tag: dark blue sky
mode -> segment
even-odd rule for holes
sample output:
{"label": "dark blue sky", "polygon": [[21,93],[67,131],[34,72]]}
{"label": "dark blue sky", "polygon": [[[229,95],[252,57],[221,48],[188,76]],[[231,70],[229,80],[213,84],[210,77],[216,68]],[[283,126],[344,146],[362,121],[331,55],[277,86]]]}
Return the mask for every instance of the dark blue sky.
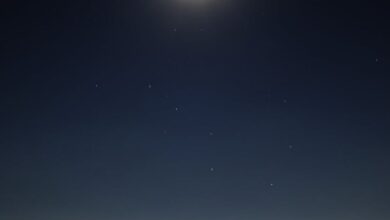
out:
{"label": "dark blue sky", "polygon": [[389,219],[390,119],[390,52],[387,7],[380,2],[348,1],[222,1],[211,6],[177,5],[172,1],[37,1],[26,3],[11,1],[1,3],[0,70],[0,219],[11,220],[166,220],[253,220],[257,219],[276,220],[382,220]]}

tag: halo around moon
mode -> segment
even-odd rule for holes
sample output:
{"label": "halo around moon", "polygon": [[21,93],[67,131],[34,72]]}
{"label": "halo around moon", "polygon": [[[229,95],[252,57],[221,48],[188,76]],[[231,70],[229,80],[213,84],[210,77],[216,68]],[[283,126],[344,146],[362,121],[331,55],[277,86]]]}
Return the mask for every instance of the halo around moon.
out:
{"label": "halo around moon", "polygon": [[159,0],[160,4],[164,4],[165,6],[163,7],[167,7],[176,10],[180,10],[196,12],[200,13],[201,12],[208,11],[208,13],[211,11],[219,11],[229,6],[234,1],[230,0]]}

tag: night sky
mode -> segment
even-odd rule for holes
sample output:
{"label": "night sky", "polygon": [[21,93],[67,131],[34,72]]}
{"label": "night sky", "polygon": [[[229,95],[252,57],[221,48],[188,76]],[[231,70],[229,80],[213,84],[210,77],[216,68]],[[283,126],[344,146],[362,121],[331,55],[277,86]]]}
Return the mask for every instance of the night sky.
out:
{"label": "night sky", "polygon": [[390,40],[389,10],[382,1],[266,0],[185,0],[39,1],[2,1],[0,8],[0,220],[389,220],[390,216]]}

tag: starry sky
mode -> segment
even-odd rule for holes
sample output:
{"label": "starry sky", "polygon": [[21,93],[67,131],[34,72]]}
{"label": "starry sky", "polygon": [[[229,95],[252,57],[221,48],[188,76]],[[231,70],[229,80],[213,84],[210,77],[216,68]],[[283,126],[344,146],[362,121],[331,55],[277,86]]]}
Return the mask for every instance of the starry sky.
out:
{"label": "starry sky", "polygon": [[4,1],[0,5],[0,219],[9,220],[295,220],[390,220],[390,76],[390,38],[388,9],[382,1],[268,0],[261,1],[241,0],[181,0],[40,1]]}

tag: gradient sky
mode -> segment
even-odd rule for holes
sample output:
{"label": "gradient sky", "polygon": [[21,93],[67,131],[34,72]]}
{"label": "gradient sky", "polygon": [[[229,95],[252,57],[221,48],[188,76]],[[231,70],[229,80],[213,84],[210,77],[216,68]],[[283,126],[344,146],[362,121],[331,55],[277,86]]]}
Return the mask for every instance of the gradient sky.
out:
{"label": "gradient sky", "polygon": [[8,1],[0,3],[0,51],[0,219],[11,220],[283,220],[390,220],[390,58],[388,10],[380,1],[333,1],[311,0],[289,1],[213,0],[200,4],[169,0],[141,1],[37,1],[28,2]]}

